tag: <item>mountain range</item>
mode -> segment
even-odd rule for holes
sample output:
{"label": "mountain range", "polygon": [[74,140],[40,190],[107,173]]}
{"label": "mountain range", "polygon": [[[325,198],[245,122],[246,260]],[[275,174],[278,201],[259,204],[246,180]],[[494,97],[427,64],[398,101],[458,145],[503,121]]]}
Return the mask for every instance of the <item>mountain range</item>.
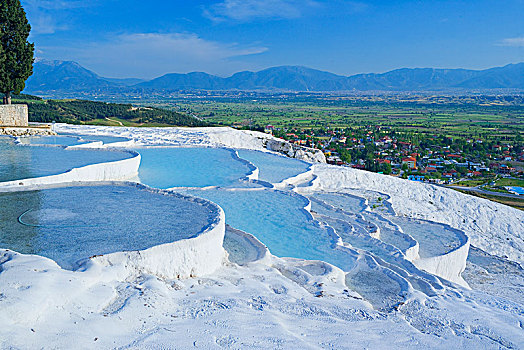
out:
{"label": "mountain range", "polygon": [[133,78],[121,79],[102,77],[73,61],[59,61],[37,60],[34,65],[34,74],[28,79],[24,93],[44,94],[65,92],[70,93],[125,92],[155,92],[185,90],[239,90],[331,92],[338,91],[419,91],[468,90],[511,89],[524,90],[524,63],[510,64],[505,66],[482,70],[417,68],[402,68],[379,74],[359,74],[351,76],[344,76],[300,66],[282,66],[269,68],[256,72],[246,71],[237,73],[225,78],[201,72],[195,72],[184,74],[172,73],[147,81]]}

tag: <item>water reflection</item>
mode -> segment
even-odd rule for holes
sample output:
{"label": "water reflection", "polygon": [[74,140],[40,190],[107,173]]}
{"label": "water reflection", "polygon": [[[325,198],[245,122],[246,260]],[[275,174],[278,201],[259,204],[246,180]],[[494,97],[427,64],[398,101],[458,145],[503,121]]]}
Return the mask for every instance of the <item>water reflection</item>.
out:
{"label": "water reflection", "polygon": [[25,147],[16,146],[10,137],[5,137],[0,137],[0,174],[16,174],[16,178],[21,179],[27,178],[33,176],[28,165],[32,163],[32,154],[30,149]]}
{"label": "water reflection", "polygon": [[[38,254],[40,249],[38,249],[38,226],[24,225],[17,220],[21,215],[29,210],[40,210],[42,206],[42,195],[41,191],[26,191],[28,192],[0,193],[0,247],[7,247],[18,252],[26,254]],[[37,220],[35,223],[39,224]]]}
{"label": "water reflection", "polygon": [[109,162],[133,157],[131,153],[122,151],[115,151],[88,149],[67,150],[62,147],[50,147],[19,145],[15,144],[10,137],[0,137],[0,182],[58,174],[65,172],[71,169],[97,163]]}

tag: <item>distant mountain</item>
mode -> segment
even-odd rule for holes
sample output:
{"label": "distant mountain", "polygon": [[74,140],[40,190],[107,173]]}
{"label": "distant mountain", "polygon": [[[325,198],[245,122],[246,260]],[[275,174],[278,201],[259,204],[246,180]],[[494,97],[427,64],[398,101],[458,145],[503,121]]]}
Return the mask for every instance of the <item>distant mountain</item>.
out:
{"label": "distant mountain", "polygon": [[477,86],[487,89],[512,88],[517,89],[524,89],[524,63],[517,64],[510,64],[503,67],[499,67],[485,70],[477,76],[456,85],[459,87],[470,89],[477,89]]}
{"label": "distant mountain", "polygon": [[58,91],[94,91],[104,89],[117,87],[118,85],[110,82],[100,77],[95,73],[86,69],[75,62],[69,61],[60,61],[38,60],[34,64],[33,75],[27,80],[25,92],[32,93]]}
{"label": "distant mountain", "polygon": [[447,69],[419,68],[412,69],[406,68],[394,70],[383,74],[360,74],[347,77],[299,66],[287,66],[275,67],[256,72],[239,72],[227,78],[223,78],[204,73],[170,74],[136,85],[136,87],[163,90],[199,89],[204,90],[278,90],[301,91],[368,91],[372,90],[387,91],[422,91],[456,89],[497,89],[501,88],[524,89],[524,62],[485,70]]}
{"label": "distant mountain", "polygon": [[346,77],[341,76],[326,72],[299,66],[282,66],[270,68],[257,72],[240,72],[226,79],[229,84],[229,88],[235,88],[245,90],[268,89],[275,89],[299,91],[334,91],[347,89]]}
{"label": "distant mountain", "polygon": [[28,80],[25,92],[40,94],[55,92],[76,93],[109,92],[113,93],[138,91],[143,92],[187,90],[259,90],[282,91],[434,91],[455,89],[470,90],[497,89],[517,89],[524,90],[524,63],[512,64],[500,67],[483,70],[418,68],[403,68],[380,74],[360,74],[347,77],[300,66],[283,66],[270,68],[256,72],[244,71],[225,78],[201,72],[194,72],[185,74],[171,73],[148,81],[132,78],[124,79],[104,78],[74,62],[68,61],[54,61],[40,60],[35,63],[33,76]]}
{"label": "distant mountain", "polygon": [[144,81],[143,79],[129,78],[120,79],[116,78],[104,78],[93,72],[72,61],[47,60],[37,59],[34,64],[33,75],[27,80],[25,92],[30,93],[47,93],[55,91],[82,92],[88,92],[107,91],[113,89],[117,90],[122,87],[135,85]]}
{"label": "distant mountain", "polygon": [[148,80],[136,78],[101,78],[109,82],[114,83],[119,85],[128,86],[132,86],[146,81]]}
{"label": "distant mountain", "polygon": [[501,67],[484,70],[446,69],[436,69],[426,68],[406,69],[408,68],[394,70],[383,74],[361,74],[348,77],[349,84],[353,89],[360,90],[384,90],[388,91],[409,90],[438,90],[458,88],[469,89],[497,89],[501,88],[524,89],[524,63],[512,64]]}
{"label": "distant mountain", "polygon": [[476,76],[479,71],[460,69],[445,69],[417,68],[413,69],[403,68],[380,74],[361,74],[352,76],[347,78],[348,84],[352,89],[361,90],[418,90],[441,89],[454,87],[458,84]]}
{"label": "distant mountain", "polygon": [[231,89],[246,90],[272,90],[317,91],[325,91],[340,90],[345,88],[345,77],[329,73],[303,67],[291,66],[282,66],[267,69],[257,72],[239,72],[228,78],[223,78],[205,73],[199,72],[184,74],[167,74],[153,80],[136,85],[136,87],[169,90],[193,89],[212,90],[227,90]]}

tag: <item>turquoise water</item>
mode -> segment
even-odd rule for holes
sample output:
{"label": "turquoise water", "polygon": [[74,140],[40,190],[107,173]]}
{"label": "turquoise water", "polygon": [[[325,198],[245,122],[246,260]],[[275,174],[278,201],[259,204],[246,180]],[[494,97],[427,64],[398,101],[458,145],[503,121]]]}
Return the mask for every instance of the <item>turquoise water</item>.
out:
{"label": "turquoise water", "polygon": [[92,142],[101,141],[105,144],[108,144],[118,142],[128,141],[129,139],[122,137],[108,136],[86,135],[59,134],[58,136],[38,136],[24,137],[20,140],[22,144],[43,145],[70,146],[78,145]]}
{"label": "turquoise water", "polygon": [[50,258],[64,268],[74,269],[77,261],[99,254],[104,254],[121,251],[145,249],[157,245],[195,236],[201,232],[216,216],[215,207],[194,200],[171,195],[164,195],[136,187],[120,186],[85,186],[7,193],[0,193],[0,247],[27,254],[36,254]]}
{"label": "turquoise water", "polygon": [[[193,235],[209,222],[209,213],[200,209],[192,202],[169,196],[160,196],[149,191],[126,187],[96,186],[0,194],[0,247],[7,247],[25,253],[34,253],[52,258],[64,267],[74,268],[76,261],[91,255],[126,250],[141,249]],[[195,189],[180,189],[185,193],[208,199],[220,205],[226,213],[226,222],[233,227],[253,234],[277,256],[326,261],[347,271],[353,267],[355,258],[351,252],[336,245],[337,238],[332,229],[317,222],[303,208],[309,203],[306,198],[289,191],[277,191],[262,187],[263,183],[240,181],[255,169],[246,160],[259,167],[259,180],[276,183],[308,170],[310,165],[297,160],[255,151],[239,150],[240,160],[232,150],[217,148],[157,148],[137,148],[142,157],[139,174],[142,183],[157,188],[215,186],[219,188],[205,190]],[[392,250],[378,247],[368,236],[380,228],[382,241],[404,250],[410,247],[413,242],[392,223],[397,224],[419,241],[421,257],[428,257],[446,253],[463,243],[458,232],[443,225],[365,212],[365,201],[358,197],[333,193],[314,193],[313,208],[324,222],[336,228],[343,240],[355,246],[387,258]],[[16,146],[10,138],[0,138],[0,181],[40,176],[61,173],[71,168],[130,157],[130,153],[102,150],[66,150],[62,147]],[[41,138],[39,142],[46,144],[53,142],[64,145],[77,139],[69,135],[55,138]],[[123,141],[103,137],[106,142]]]}
{"label": "turquoise water", "polygon": [[507,189],[509,189],[509,190],[514,192],[520,195],[524,195],[524,189],[523,187],[515,186],[508,186]]}
{"label": "turquoise water", "polygon": [[299,160],[273,154],[258,151],[248,150],[243,150],[237,150],[240,157],[249,161],[259,168],[259,180],[261,180],[273,183],[278,183],[284,180],[298,175],[306,171],[310,168],[310,164]]}
{"label": "turquoise water", "polygon": [[81,142],[92,142],[101,141],[105,144],[109,144],[111,143],[129,141],[129,139],[124,137],[111,136],[95,135],[77,135],[81,138]]}
{"label": "turquoise water", "polygon": [[397,216],[388,218],[393,222],[403,228],[403,231],[415,239],[420,244],[419,254],[422,259],[445,254],[457,248],[465,243],[465,239],[461,232],[446,225],[403,217],[398,217]]}
{"label": "turquoise water", "polygon": [[73,168],[80,167],[92,164],[120,160],[132,157],[132,153],[121,151],[89,150],[66,150],[62,147],[45,147],[16,145],[10,137],[0,137],[0,182],[52,175],[63,173]]}
{"label": "turquoise water", "polygon": [[86,142],[80,141],[79,137],[70,136],[33,136],[29,137],[24,137],[20,139],[21,144],[42,145],[47,145],[68,146],[78,145]]}
{"label": "turquoise water", "polygon": [[236,158],[233,152],[227,149],[215,148],[141,148],[136,150],[141,154],[142,158],[141,165],[139,169],[139,177],[142,183],[157,188],[186,187],[227,186],[237,182],[251,172],[251,167],[246,163]]}
{"label": "turquoise water", "polygon": [[226,216],[226,223],[233,227],[252,234],[268,247],[272,254],[282,257],[289,257],[325,261],[333,264],[347,271],[354,266],[354,258],[335,246],[336,240],[326,227],[320,227],[303,208],[309,203],[304,197],[287,192],[268,190],[237,190],[213,189],[211,190],[187,190],[187,193],[213,201],[224,209]]}

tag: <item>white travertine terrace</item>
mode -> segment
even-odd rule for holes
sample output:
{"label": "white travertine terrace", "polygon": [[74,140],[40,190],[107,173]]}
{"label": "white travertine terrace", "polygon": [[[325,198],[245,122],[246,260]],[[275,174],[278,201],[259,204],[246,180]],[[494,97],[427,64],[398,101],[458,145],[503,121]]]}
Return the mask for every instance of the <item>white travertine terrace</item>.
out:
{"label": "white travertine terrace", "polygon": [[104,163],[92,164],[82,167],[72,169],[64,173],[60,174],[27,179],[23,179],[11,181],[0,182],[0,191],[16,189],[25,189],[32,187],[80,182],[99,181],[111,181],[128,180],[137,176],[141,158],[140,154],[133,152],[133,157],[121,160]]}
{"label": "white travertine terrace", "polygon": [[[458,235],[459,245],[445,254],[420,258],[418,241],[398,254],[381,241],[380,232],[367,236],[368,242],[382,245],[385,251],[393,253],[387,261],[342,243],[337,249],[353,250],[356,267],[347,273],[325,262],[274,257],[253,235],[225,226],[224,212],[220,209],[216,221],[199,236],[138,251],[116,253],[93,257],[85,262],[79,271],[65,271],[49,259],[0,250],[0,308],[11,317],[0,318],[0,347],[69,347],[76,343],[86,347],[123,348],[173,347],[232,348],[344,348],[349,346],[380,348],[522,348],[523,303],[521,267],[524,260],[524,213],[509,207],[440,187],[418,183],[354,169],[315,163],[309,171],[275,185],[278,190],[292,189],[299,194],[321,191],[357,194],[365,198],[368,191],[387,194],[396,215],[442,223],[463,232]],[[115,143],[110,146],[163,145],[244,148],[282,153],[313,162],[323,162],[315,153],[289,148],[262,134],[223,128],[123,128],[57,125],[57,131],[129,137],[132,141]],[[108,181],[125,179],[136,173],[140,159],[136,157],[117,162],[108,170],[101,166],[49,177],[11,182],[10,187],[0,183],[0,190],[77,181]],[[491,284],[507,293],[495,296],[481,290],[468,290],[463,274],[471,244],[490,255],[490,263],[502,271],[514,269],[515,273],[508,275],[472,264],[476,270],[468,272],[469,282],[478,274],[477,287]],[[225,234],[232,244],[249,248],[245,261],[239,264],[229,262],[222,246]],[[256,180],[258,172],[256,168],[248,177]],[[310,203],[305,209],[311,211]]]}
{"label": "white travertine terrace", "polygon": [[225,252],[222,246],[225,232],[225,216],[223,210],[214,204],[217,214],[215,219],[204,232],[195,237],[155,246],[144,250],[123,252],[100,255],[90,258],[86,265],[87,270],[95,265],[110,268],[117,271],[118,278],[124,280],[129,277],[147,273],[166,279],[176,279],[207,275],[212,273],[223,264],[225,257]]}
{"label": "white travertine terrace", "polygon": [[391,197],[390,201],[397,215],[412,217],[447,224],[454,228],[461,230],[468,236],[472,244],[492,254],[506,256],[510,259],[519,263],[524,263],[524,215],[522,211],[494,202],[480,198],[466,195],[443,187],[408,181],[393,177],[349,168],[318,164],[313,166],[313,189],[322,190],[335,190],[354,189],[369,190],[387,194]]}

